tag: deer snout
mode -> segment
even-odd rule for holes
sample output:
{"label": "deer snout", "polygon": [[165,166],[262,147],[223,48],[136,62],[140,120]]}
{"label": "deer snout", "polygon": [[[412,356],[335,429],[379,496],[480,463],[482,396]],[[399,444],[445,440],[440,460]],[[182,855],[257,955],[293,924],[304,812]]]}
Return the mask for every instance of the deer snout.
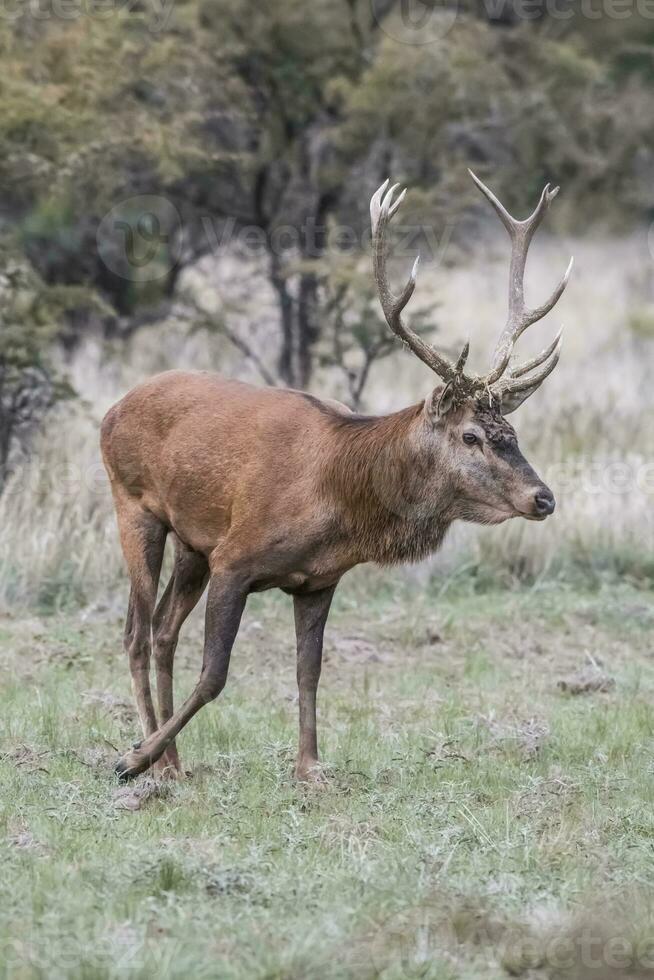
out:
{"label": "deer snout", "polygon": [[543,486],[535,492],[533,503],[535,515],[541,518],[544,518],[552,514],[555,508],[555,498],[549,488]]}

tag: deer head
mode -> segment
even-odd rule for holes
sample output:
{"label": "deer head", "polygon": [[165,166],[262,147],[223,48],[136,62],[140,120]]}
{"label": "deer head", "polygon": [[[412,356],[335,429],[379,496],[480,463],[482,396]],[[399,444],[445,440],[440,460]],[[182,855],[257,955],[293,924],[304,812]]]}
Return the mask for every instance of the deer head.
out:
{"label": "deer head", "polygon": [[518,365],[512,361],[513,347],[524,330],[551,311],[566,287],[573,264],[572,258],[563,277],[545,304],[528,309],[524,296],[524,272],[530,242],[559,189],[546,186],[533,213],[522,222],[512,217],[491,191],[470,171],[474,182],[495,209],[511,240],[508,316],[493,353],[489,374],[481,376],[464,371],[470,347],[467,343],[455,363],[449,360],[402,322],[402,313],[415,289],[419,257],[415,261],[410,277],[398,296],[389,287],[386,269],[386,230],[406,194],[405,190],[395,199],[398,184],[388,188],[388,179],[373,196],[370,203],[374,273],[384,314],[391,329],[442,381],[424,402],[420,436],[425,452],[438,465],[439,483],[445,474],[450,485],[457,517],[481,523],[497,523],[517,515],[540,521],[554,511],[554,497],[519,451],[515,431],[505,418],[533,393],[555,368],[560,356],[561,330],[549,346],[536,356]]}

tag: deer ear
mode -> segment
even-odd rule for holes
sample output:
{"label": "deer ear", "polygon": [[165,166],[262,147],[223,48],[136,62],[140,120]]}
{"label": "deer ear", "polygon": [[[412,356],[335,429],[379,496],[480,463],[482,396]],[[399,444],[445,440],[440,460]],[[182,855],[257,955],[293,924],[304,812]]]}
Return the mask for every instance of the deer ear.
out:
{"label": "deer ear", "polygon": [[450,383],[438,386],[425,401],[425,412],[429,420],[434,424],[445,415],[453,408],[455,403],[453,386]]}

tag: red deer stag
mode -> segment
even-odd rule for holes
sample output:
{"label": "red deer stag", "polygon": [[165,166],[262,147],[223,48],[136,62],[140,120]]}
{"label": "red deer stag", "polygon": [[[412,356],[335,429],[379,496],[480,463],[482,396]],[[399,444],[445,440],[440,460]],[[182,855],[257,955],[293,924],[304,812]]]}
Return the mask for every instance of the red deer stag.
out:
{"label": "red deer stag", "polygon": [[[560,335],[539,355],[516,366],[510,359],[515,343],[525,329],[552,310],[566,286],[572,263],[551,297],[536,309],[526,307],[523,280],[528,247],[558,189],[546,186],[532,215],[522,222],[513,218],[485,185],[472,176],[503,222],[511,241],[508,318],[485,377],[464,372],[468,344],[454,364],[404,324],[401,315],[414,291],[418,261],[399,296],[389,288],[386,266],[386,231],[404,196],[385,182],[370,200],[374,272],[384,315],[390,328],[442,381],[423,401],[385,417],[356,415],[339,403],[291,390],[255,387],[208,373],[167,372],[138,385],[108,412],[102,424],[102,452],[113,492],[121,541],[131,581],[125,643],[144,738],[120,759],[115,769],[121,778],[132,778],[154,764],[161,773],[181,773],[175,737],[202,706],[218,696],[226,683],[231,651],[249,592],[279,588],[293,596],[297,645],[297,678],[299,690],[299,749],[295,771],[298,779],[321,782],[316,730],[316,696],[321,668],[323,632],[335,587],[345,572],[363,561],[389,564],[420,559],[437,550],[453,520],[495,525],[515,516],[541,521],[554,510],[554,497],[519,451],[515,431],[504,417],[530,396],[555,367],[560,353]],[[208,586],[202,670],[196,688],[175,712],[173,705],[173,659],[181,626]],[[173,536],[175,553],[173,575],[155,608],[166,535]],[[155,712],[149,678],[151,646],[155,654],[158,706]]]}

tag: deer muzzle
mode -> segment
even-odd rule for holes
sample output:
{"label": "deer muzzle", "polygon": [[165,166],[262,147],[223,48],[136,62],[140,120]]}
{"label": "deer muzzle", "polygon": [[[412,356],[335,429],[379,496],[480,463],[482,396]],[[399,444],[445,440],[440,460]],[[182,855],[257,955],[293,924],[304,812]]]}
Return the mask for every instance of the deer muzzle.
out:
{"label": "deer muzzle", "polygon": [[551,490],[543,484],[534,493],[532,505],[532,512],[529,516],[533,519],[539,520],[543,520],[554,512],[555,508],[555,499]]}

